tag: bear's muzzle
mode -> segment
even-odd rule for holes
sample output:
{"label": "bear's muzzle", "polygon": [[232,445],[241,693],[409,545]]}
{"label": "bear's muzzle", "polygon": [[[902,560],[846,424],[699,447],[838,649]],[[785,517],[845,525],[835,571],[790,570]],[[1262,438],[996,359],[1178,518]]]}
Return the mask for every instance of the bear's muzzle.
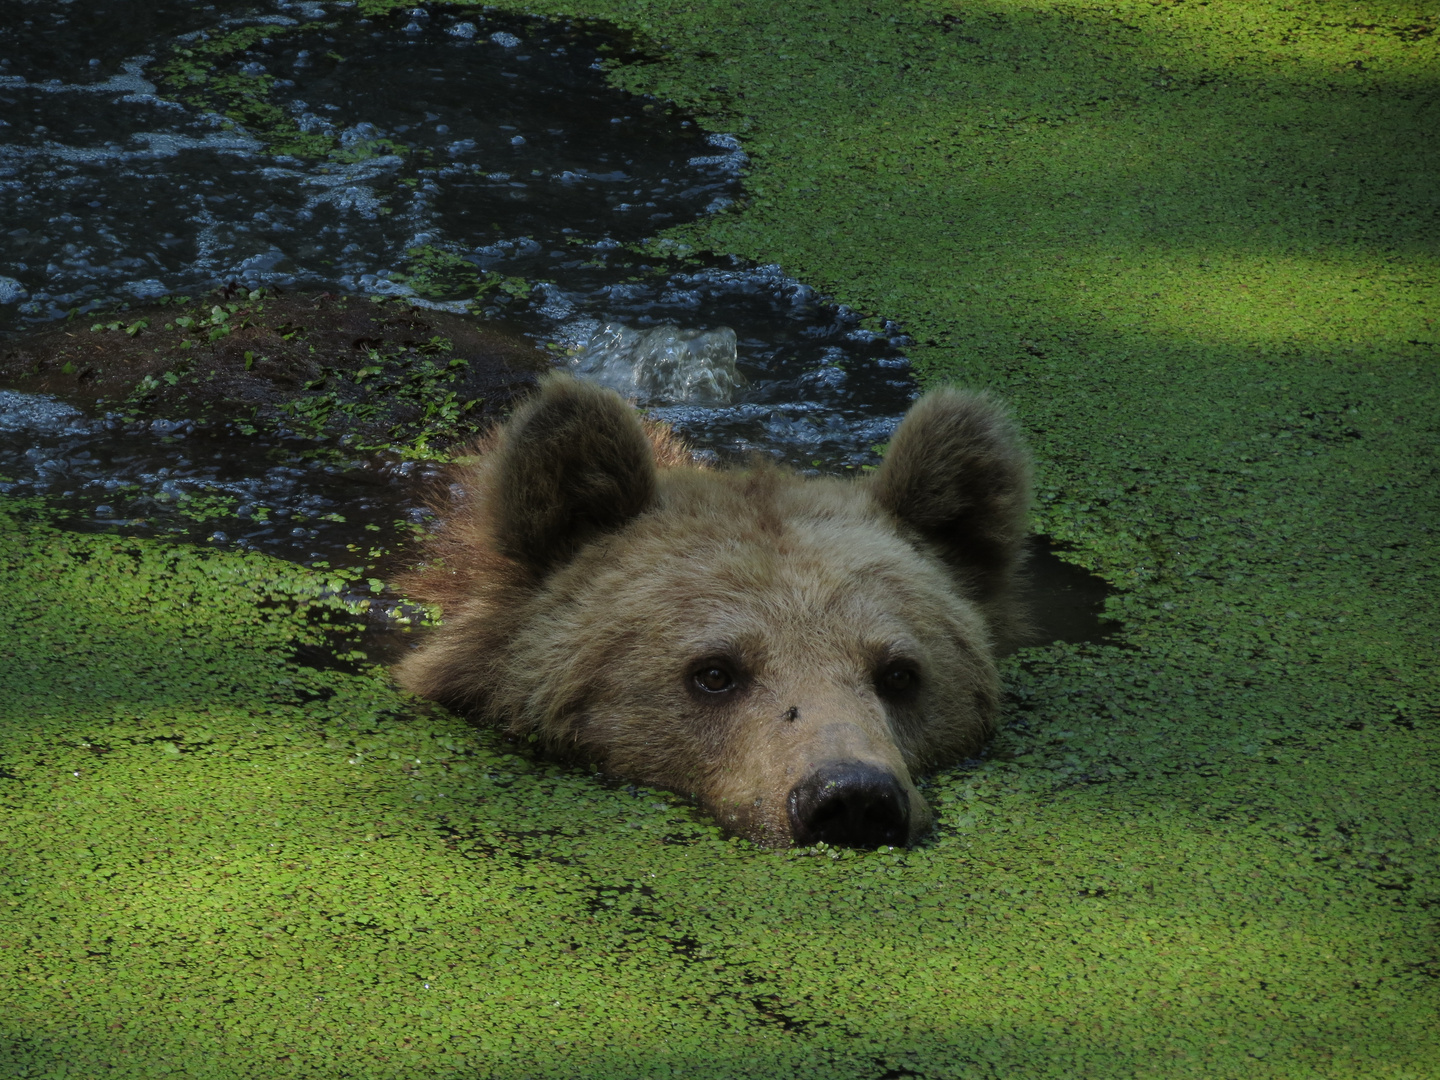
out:
{"label": "bear's muzzle", "polygon": [[895,775],[882,767],[857,761],[839,761],[824,764],[813,770],[792,789],[788,796],[789,819],[794,844],[805,846],[824,841],[828,845],[870,849],[885,845],[904,846],[909,840],[911,814],[908,795]]}

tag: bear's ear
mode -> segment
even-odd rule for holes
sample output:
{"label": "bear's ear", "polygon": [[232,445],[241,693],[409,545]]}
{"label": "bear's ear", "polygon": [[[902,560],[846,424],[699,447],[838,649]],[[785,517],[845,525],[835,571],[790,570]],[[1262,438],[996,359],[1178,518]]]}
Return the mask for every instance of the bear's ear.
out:
{"label": "bear's ear", "polygon": [[656,496],[656,466],[650,442],[634,410],[613,391],[563,375],[544,377],[539,392],[516,410],[502,430],[498,446],[493,451],[489,506],[490,526],[498,550],[542,576],[567,561],[590,540],[617,529],[646,509]]}
{"label": "bear's ear", "polygon": [[872,495],[878,503],[935,548],[954,569],[961,572],[978,599],[985,601],[1004,592],[1019,561],[1028,529],[1026,520],[1030,497],[1030,463],[1018,430],[1000,403],[982,393],[969,393],[946,387],[928,393],[911,408],[892,439],[882,465],[870,482]]}

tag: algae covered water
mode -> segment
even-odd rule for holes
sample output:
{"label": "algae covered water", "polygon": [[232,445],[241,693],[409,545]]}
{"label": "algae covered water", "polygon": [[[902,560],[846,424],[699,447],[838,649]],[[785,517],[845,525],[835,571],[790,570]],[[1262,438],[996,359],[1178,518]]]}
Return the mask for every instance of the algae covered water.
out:
{"label": "algae covered water", "polygon": [[[550,290],[520,260],[548,260],[549,246],[443,237],[396,264],[349,253],[345,272],[500,312],[482,326],[535,311],[532,339],[570,349],[566,323],[618,324],[652,345],[657,380],[682,346],[713,365],[716,339],[683,335],[735,330],[740,402],[768,377],[747,359],[747,339],[857,348],[854,330],[887,336],[885,327],[817,307],[836,329],[748,332],[736,319],[671,313],[642,325],[617,291],[678,276],[737,274],[740,307],[787,311],[794,283],[751,275],[771,261],[901,320],[923,344],[869,343],[913,356],[927,376],[994,385],[1016,408],[1038,454],[1036,521],[1124,590],[1125,644],[1049,645],[1006,663],[1005,728],[985,760],[932,776],[933,839],[910,851],[760,851],[729,840],[665,795],[598,782],[400,694],[357,652],[338,649],[327,574],[296,565],[287,525],[244,550],[147,538],[142,527],[55,528],[55,500],[93,471],[233,470],[216,483],[265,477],[276,466],[302,471],[296,485],[348,483],[356,455],[298,432],[228,435],[167,407],[142,429],[115,405],[69,412],[73,399],[7,398],[3,411],[28,432],[0,471],[17,486],[0,504],[0,588],[13,615],[0,640],[0,1074],[38,1076],[1415,1078],[1440,1074],[1434,917],[1438,882],[1433,218],[1435,11],[1413,1],[1336,5],[1059,1],[979,7],[860,0],[554,0],[554,8],[624,21],[669,49],[615,79],[732,118],[754,154],[753,200],[707,213],[687,236],[756,261],[665,262],[616,232],[597,290],[555,280],[573,314],[539,315]],[[253,139],[262,149],[224,153],[242,187],[261,170],[361,165],[333,133],[280,106],[305,81],[275,59],[286,28],[353,19],[359,30],[437,43],[461,22],[523,41],[532,25],[473,8],[379,17],[332,5],[269,8],[221,27],[239,9],[202,6],[5,3],[0,42],[16,82],[1,88],[0,120],[191,51],[234,45],[230,30],[259,36],[221,55],[204,54],[205,81],[162,115],[202,118],[264,84],[244,136],[218,125],[195,139]],[[69,257],[52,228],[83,223],[104,191],[67,204],[55,192],[88,172],[28,173],[35,198],[52,201],[23,226],[51,242],[2,250],[11,328],[47,315],[20,305],[84,287],[83,274],[51,290],[46,268]],[[45,326],[83,350],[134,325],[101,309]],[[129,512],[126,493],[79,486],[71,510]],[[207,148],[187,145],[154,170],[183,172]],[[142,262],[101,282],[162,279]],[[406,479],[374,485],[396,507],[409,496]],[[28,147],[79,142],[69,130],[42,131]],[[213,281],[186,287],[209,321]],[[105,121],[131,151],[122,101]]]}

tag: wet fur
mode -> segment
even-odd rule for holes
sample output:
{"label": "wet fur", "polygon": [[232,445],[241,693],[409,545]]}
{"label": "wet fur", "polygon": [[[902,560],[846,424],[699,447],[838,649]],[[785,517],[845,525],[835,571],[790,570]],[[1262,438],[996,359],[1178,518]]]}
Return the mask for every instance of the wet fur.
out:
{"label": "wet fur", "polygon": [[[864,480],[804,479],[778,468],[703,470],[663,427],[645,423],[613,392],[557,375],[479,447],[478,460],[454,478],[463,492],[431,546],[431,560],[401,584],[410,594],[442,606],[444,622],[395,672],[405,687],[517,734],[538,734],[547,750],[597,762],[612,774],[693,794],[729,827],[768,844],[789,842],[784,796],[813,762],[822,758],[867,760],[894,771],[918,808],[925,807],[910,777],[974,753],[991,729],[999,693],[991,651],[1010,620],[1009,593],[1024,542],[1029,466],[1015,427],[998,404],[985,396],[940,389],[917,403],[895,436],[883,467]],[[688,676],[706,657],[720,657],[742,675],[744,686],[721,700],[696,690]],[[876,692],[875,673],[902,654],[924,673],[912,698],[891,701]],[[914,831],[929,825],[928,809],[916,813]]]}

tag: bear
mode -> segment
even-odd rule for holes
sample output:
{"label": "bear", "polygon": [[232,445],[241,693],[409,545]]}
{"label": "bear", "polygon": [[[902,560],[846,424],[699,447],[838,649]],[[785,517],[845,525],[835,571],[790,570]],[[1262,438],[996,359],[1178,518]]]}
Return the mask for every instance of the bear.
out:
{"label": "bear", "polygon": [[556,373],[542,377],[537,392],[486,438],[450,488],[455,494],[422,564],[401,584],[411,595],[441,607],[441,624],[394,668],[401,686],[566,758],[591,763],[610,776],[689,795],[727,830],[766,846],[825,844],[868,849],[916,844],[934,823],[914,778],[976,754],[993,730],[1000,692],[993,650],[1015,625],[1014,585],[1027,532],[1031,466],[1019,432],[1003,405],[985,394],[940,387],[921,396],[905,415],[877,469],[857,477],[805,477],[769,462],[726,468],[702,466],[662,425],[646,420],[612,390]]}

